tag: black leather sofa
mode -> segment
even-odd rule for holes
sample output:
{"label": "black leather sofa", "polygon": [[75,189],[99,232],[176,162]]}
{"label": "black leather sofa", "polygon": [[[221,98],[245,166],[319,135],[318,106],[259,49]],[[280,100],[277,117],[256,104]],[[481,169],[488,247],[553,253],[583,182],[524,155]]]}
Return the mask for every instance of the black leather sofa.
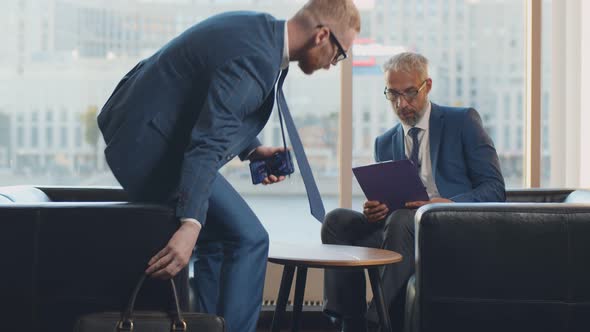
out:
{"label": "black leather sofa", "polygon": [[508,203],[446,204],[434,204],[421,208],[416,216],[416,274],[409,282],[406,300],[405,328],[407,332],[428,331],[520,331],[590,331],[590,191],[554,190],[533,189],[507,192]]}
{"label": "black leather sofa", "polygon": [[[128,203],[124,191],[116,188],[19,187],[0,187],[0,267],[0,331],[72,331],[77,317],[81,314],[106,311],[120,311],[126,304],[136,283],[146,267],[149,258],[164,246],[178,226],[173,209],[166,206],[150,204]],[[137,300],[138,309],[169,310],[172,298],[169,283],[153,280],[146,283]],[[185,268],[175,279],[178,288],[182,309],[188,310],[188,272]]]}

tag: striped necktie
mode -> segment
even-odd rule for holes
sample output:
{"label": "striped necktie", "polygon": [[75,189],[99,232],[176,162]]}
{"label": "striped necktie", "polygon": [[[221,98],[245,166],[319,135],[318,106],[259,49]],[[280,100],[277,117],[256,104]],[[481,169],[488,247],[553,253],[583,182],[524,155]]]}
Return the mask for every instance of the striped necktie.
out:
{"label": "striped necktie", "polygon": [[419,151],[420,143],[418,138],[419,132],[420,134],[421,129],[416,127],[413,127],[409,129],[408,133],[412,139],[412,149],[411,151],[409,160],[419,169],[421,168],[421,164],[419,160]]}

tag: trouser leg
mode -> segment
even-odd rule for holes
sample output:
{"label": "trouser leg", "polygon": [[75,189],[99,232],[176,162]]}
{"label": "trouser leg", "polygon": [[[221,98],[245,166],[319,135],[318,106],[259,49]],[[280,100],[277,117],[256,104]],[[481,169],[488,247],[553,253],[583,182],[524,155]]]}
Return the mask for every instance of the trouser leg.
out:
{"label": "trouser leg", "polygon": [[[389,308],[393,331],[401,331],[403,326],[405,298],[405,290],[408,280],[415,272],[415,236],[414,217],[417,210],[401,209],[391,214],[386,220],[383,232],[383,241],[382,248],[400,253],[403,257],[402,261],[398,263],[388,265],[383,268],[381,276],[385,300]],[[366,318],[377,323],[378,319],[372,303]]]}
{"label": "trouser leg", "polygon": [[[197,244],[197,251],[198,263],[195,273],[198,292],[204,294],[201,298],[201,304],[210,312],[224,317],[228,332],[254,332],[256,327],[262,303],[262,297],[267,260],[269,243],[268,234],[258,219],[243,199],[222,176],[218,175],[214,182],[210,199],[207,220]],[[211,311],[214,304],[215,312]]]}
{"label": "trouser leg", "polygon": [[[330,314],[334,314],[343,318],[349,318],[364,317],[366,310],[366,291],[365,272],[361,269],[356,270],[326,269],[324,284],[324,311]],[[342,209],[336,209],[327,215],[322,226],[322,243],[327,244],[349,245],[369,247],[379,247],[381,243],[381,237],[382,223],[368,223],[363,214],[352,210]]]}

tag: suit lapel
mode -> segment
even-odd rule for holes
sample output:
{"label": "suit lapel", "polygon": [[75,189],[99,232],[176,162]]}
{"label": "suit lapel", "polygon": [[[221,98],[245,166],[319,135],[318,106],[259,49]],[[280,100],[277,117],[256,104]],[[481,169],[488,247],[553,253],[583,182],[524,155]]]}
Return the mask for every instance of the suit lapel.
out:
{"label": "suit lapel", "polygon": [[437,104],[431,103],[431,113],[429,122],[430,134],[429,141],[430,139],[430,151],[432,166],[432,175],[434,179],[436,179],[436,175],[438,160],[439,151],[442,135],[444,124],[444,113]]}
{"label": "suit lapel", "polygon": [[400,160],[407,159],[405,155],[405,144],[403,131],[403,127],[399,124],[398,123],[397,128],[392,135],[393,159],[395,161]]}

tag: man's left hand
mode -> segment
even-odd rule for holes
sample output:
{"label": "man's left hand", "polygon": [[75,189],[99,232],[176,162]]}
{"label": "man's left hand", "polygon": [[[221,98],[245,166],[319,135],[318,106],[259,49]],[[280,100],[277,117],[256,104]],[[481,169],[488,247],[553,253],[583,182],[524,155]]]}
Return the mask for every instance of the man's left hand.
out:
{"label": "man's left hand", "polygon": [[[277,147],[259,146],[251,153],[248,159],[253,160],[258,160],[265,159],[271,157],[276,153],[285,151],[285,147]],[[285,178],[285,176],[280,176],[278,177],[274,175],[270,175],[263,180],[261,184],[266,185],[271,184],[283,181]]]}
{"label": "man's left hand", "polygon": [[453,203],[453,201],[445,198],[434,198],[428,201],[419,201],[407,202],[405,206],[407,208],[418,208],[425,205],[433,203]]}

